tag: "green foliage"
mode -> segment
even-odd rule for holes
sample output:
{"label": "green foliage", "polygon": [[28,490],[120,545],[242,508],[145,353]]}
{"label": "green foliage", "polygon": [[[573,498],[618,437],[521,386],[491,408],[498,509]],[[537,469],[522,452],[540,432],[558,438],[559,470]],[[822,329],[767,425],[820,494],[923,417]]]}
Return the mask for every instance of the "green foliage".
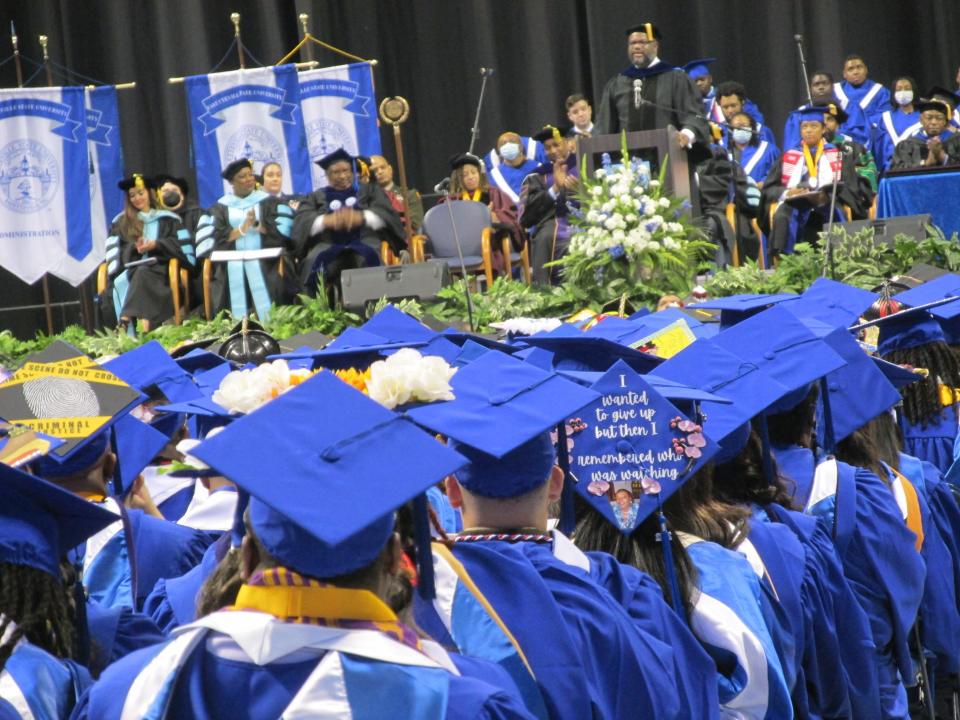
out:
{"label": "green foliage", "polygon": [[[479,331],[489,331],[491,323],[519,317],[551,317],[578,309],[576,296],[567,292],[568,288],[546,288],[531,286],[499,276],[485,293],[471,292],[474,321]],[[468,314],[463,280],[459,280],[440,290],[436,301],[426,305],[422,310],[445,322],[467,322]]]}

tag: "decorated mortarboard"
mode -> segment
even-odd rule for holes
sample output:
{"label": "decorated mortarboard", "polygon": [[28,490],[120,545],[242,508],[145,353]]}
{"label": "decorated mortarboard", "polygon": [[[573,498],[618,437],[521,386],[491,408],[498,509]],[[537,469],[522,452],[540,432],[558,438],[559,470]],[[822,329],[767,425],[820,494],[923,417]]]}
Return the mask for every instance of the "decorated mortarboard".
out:
{"label": "decorated mortarboard", "polygon": [[147,178],[138,173],[133,173],[133,174],[123,179],[118,182],[118,188],[124,191],[128,191],[134,188],[151,189],[155,188],[154,182],[151,178]]}
{"label": "decorated mortarboard", "polygon": [[699,309],[720,311],[720,330],[724,331],[742,321],[778,304],[796,300],[799,296],[795,294],[785,293],[778,294],[742,294],[714,299],[688,306],[687,310],[695,310]]}
{"label": "decorated mortarboard", "polygon": [[570,458],[570,471],[576,480],[575,491],[625,534],[629,534],[715,454],[718,448],[704,433],[698,422],[685,416],[653,388],[645,379],[622,362],[618,362],[591,387],[600,396],[569,419],[570,431],[567,445]]}
{"label": "decorated mortarboard", "polygon": [[561,122],[556,124],[549,124],[542,127],[539,131],[532,135],[532,138],[542,143],[550,140],[554,140],[558,142],[573,135],[573,125],[567,122]]}
{"label": "decorated mortarboard", "polygon": [[572,335],[565,329],[561,332],[553,331],[528,337],[524,341],[534,347],[553,352],[552,362],[555,369],[607,371],[617,360],[622,360],[639,372],[648,372],[657,366],[661,361],[657,356],[643,352],[607,338],[602,335],[574,330]]}
{"label": "decorated mortarboard", "polygon": [[64,440],[48,457],[57,462],[65,461],[106,430],[118,419],[144,400],[141,393],[70,345],[58,340],[39,353],[29,357],[13,376],[0,385],[0,417],[10,423],[25,425],[36,431]]}
{"label": "decorated mortarboard", "polygon": [[877,299],[877,294],[826,278],[819,278],[802,293],[796,301],[786,303],[782,306],[801,319],[813,319],[832,327],[848,327],[856,323],[861,316]]}
{"label": "decorated mortarboard", "polygon": [[465,165],[473,165],[482,171],[483,165],[483,161],[478,157],[470,153],[463,153],[454,155],[449,158],[449,163],[451,170],[454,170]]}
{"label": "decorated mortarboard", "polygon": [[634,33],[640,33],[646,35],[648,40],[660,40],[662,37],[659,29],[654,23],[640,23],[635,25],[630,26],[625,29],[625,33],[628,37]]}
{"label": "decorated mortarboard", "polygon": [[48,454],[65,443],[65,441],[36,431],[24,425],[18,425],[0,421],[0,463],[15,468],[20,467]]}
{"label": "decorated mortarboard", "polygon": [[598,324],[587,331],[588,335],[599,335],[631,348],[662,359],[668,358],[697,340],[697,336],[691,327],[692,320],[681,313],[675,311],[671,319],[658,313],[649,315],[637,321],[621,320],[612,318]]}
{"label": "decorated mortarboard", "polygon": [[60,579],[60,560],[68,551],[119,519],[115,514],[49,482],[0,463],[0,562],[29,566],[47,573],[55,578]]}
{"label": "decorated mortarboard", "polygon": [[354,157],[347,151],[341,147],[316,161],[316,164],[320,166],[324,171],[328,171],[331,165],[338,162],[346,162],[354,168]]}
{"label": "decorated mortarboard", "polygon": [[691,61],[683,65],[682,69],[686,72],[688,76],[695,79],[701,77],[711,74],[709,66],[715,62],[717,58],[704,58]]}
{"label": "decorated mortarboard", "polygon": [[193,449],[192,454],[251,495],[248,511],[252,528],[267,551],[286,567],[313,577],[326,578],[341,576],[369,565],[383,549],[394,528],[393,511],[462,466],[465,460],[414,425],[410,420],[386,409],[327,372],[321,372],[296,388],[241,419]]}
{"label": "decorated mortarboard", "polygon": [[232,182],[234,178],[241,170],[246,169],[253,170],[253,164],[248,158],[240,158],[228,164],[223,170],[221,174],[222,178],[228,182]]}
{"label": "decorated mortarboard", "polygon": [[[671,380],[652,373],[642,375],[644,380],[668,401],[684,403],[714,402],[722,404],[732,404],[731,400],[725,397],[707,391],[692,385]],[[593,371],[571,371],[561,370],[557,373],[588,387],[592,386],[606,373]]]}
{"label": "decorated mortarboard", "polygon": [[532,366],[500,352],[488,352],[457,371],[450,381],[455,399],[408,409],[407,414],[420,425],[497,458],[501,458],[512,450],[544,433],[594,399],[595,393],[554,373]]}
{"label": "decorated mortarboard", "polygon": [[785,386],[800,389],[843,365],[844,361],[820,339],[798,318],[782,307],[772,307],[759,314],[749,318],[717,335],[712,342],[747,361],[754,363],[764,372]]}
{"label": "decorated mortarboard", "polygon": [[657,370],[657,375],[679,382],[698,386],[703,390],[731,399],[732,403],[703,402],[701,408],[704,418],[704,426],[711,438],[721,445],[722,450],[715,459],[719,462],[725,462],[736,456],[742,449],[749,434],[749,421],[763,412],[780,398],[790,393],[795,387],[782,384],[760,370],[757,364],[741,357],[721,347],[714,341],[702,341],[692,345],[665,362]]}
{"label": "decorated mortarboard", "polygon": [[195,398],[201,395],[188,372],[181,367],[158,342],[154,340],[127,352],[103,364],[102,367],[133,387],[145,391],[152,386],[156,386],[170,402],[178,402]]}

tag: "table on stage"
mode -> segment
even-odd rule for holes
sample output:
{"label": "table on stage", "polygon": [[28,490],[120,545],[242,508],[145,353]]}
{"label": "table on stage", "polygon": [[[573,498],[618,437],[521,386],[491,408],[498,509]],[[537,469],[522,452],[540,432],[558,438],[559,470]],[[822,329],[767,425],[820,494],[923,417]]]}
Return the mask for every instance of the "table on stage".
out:
{"label": "table on stage", "polygon": [[948,238],[955,232],[960,233],[960,168],[945,168],[941,170],[921,172],[915,170],[894,174],[889,173],[882,178],[879,185],[877,207],[877,218],[883,218],[930,213],[934,222]]}

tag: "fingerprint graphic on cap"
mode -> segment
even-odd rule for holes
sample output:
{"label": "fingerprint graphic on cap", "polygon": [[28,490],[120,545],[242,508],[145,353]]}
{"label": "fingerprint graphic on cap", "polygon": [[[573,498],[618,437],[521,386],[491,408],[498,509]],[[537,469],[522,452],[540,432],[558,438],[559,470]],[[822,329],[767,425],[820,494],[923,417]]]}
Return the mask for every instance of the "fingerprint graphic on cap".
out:
{"label": "fingerprint graphic on cap", "polygon": [[100,415],[100,406],[95,391],[87,381],[57,377],[42,377],[23,384],[23,392],[27,405],[36,418],[75,417],[92,417]]}

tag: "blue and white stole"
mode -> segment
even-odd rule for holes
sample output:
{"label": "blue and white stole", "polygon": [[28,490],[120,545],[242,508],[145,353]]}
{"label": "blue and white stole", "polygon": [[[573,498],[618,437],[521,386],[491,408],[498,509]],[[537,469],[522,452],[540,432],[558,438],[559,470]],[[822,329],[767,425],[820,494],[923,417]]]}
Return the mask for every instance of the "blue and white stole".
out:
{"label": "blue and white stole", "polygon": [[[286,719],[303,718],[350,720],[372,720],[383,717],[384,708],[373,714],[369,698],[391,697],[390,714],[397,717],[443,717],[447,706],[450,677],[461,675],[446,652],[436,643],[421,640],[421,651],[378,631],[370,629],[350,629],[284,622],[264,612],[222,610],[176,630],[174,638],[136,676],[124,701],[120,720],[159,720],[167,716],[179,676],[195,651],[204,651],[204,640],[213,632],[228,636],[249,658],[251,663],[262,667],[294,652],[311,651],[316,653],[318,663],[281,715]],[[404,673],[389,673],[380,663],[403,666]]]}
{"label": "blue and white stole", "polygon": [[136,607],[133,586],[133,574],[121,514],[122,510],[114,498],[108,496],[102,503],[105,508],[117,514],[117,520],[90,538],[73,552],[81,553],[82,581],[91,599],[107,607]]}
{"label": "blue and white stole", "polygon": [[[69,708],[75,701],[76,696],[91,681],[82,668],[63,662],[41,649],[32,645],[25,640],[21,640],[18,644],[0,672],[0,698],[6,701],[26,720],[60,720],[67,717]],[[12,622],[7,629],[7,636],[13,632],[15,626]]]}
{"label": "blue and white stole", "polygon": [[[271,302],[259,259],[253,260],[229,260],[227,266],[231,312],[236,319],[248,315],[246,289],[248,285],[258,317],[263,321],[268,320]],[[248,211],[253,208],[258,224],[263,222],[260,203],[271,196],[262,190],[256,190],[242,198],[232,194],[225,194],[217,201],[228,209],[228,223],[231,228],[237,229],[244,223]],[[235,241],[234,248],[239,251],[250,250],[258,250],[262,248],[261,236],[258,227],[252,227]]]}

